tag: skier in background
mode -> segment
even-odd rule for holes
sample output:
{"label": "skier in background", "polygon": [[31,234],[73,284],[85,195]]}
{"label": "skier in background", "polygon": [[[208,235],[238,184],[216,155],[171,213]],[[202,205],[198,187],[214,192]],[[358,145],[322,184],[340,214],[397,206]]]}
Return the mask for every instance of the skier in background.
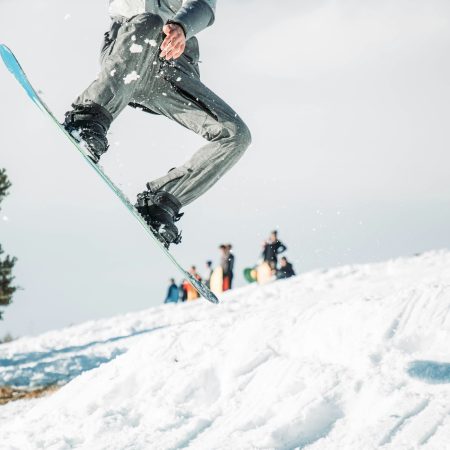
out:
{"label": "skier in background", "polygon": [[289,262],[286,257],[283,256],[280,261],[280,267],[277,271],[277,276],[276,274],[277,279],[282,279],[289,278],[296,275],[295,271],[294,271],[292,263]]}
{"label": "skier in background", "polygon": [[175,224],[181,217],[180,209],[196,199],[214,185],[240,158],[251,142],[250,131],[235,111],[201,82],[199,72],[199,48],[196,34],[214,23],[216,0],[109,0],[109,10],[112,20],[110,29],[105,35],[101,55],[101,69],[99,75],[85,91],[75,100],[70,111],[66,113],[64,127],[76,139],[85,144],[94,162],[98,162],[108,148],[107,133],[112,122],[128,105],[146,112],[163,115],[202,136],[209,142],[199,150],[183,165],[170,169],[168,173],[147,183],[147,189],[138,195],[136,206],[139,212],[150,225],[161,234],[167,245],[181,242],[181,234]]}
{"label": "skier in background", "polygon": [[278,240],[278,233],[275,229],[271,234],[268,240],[263,243],[263,250],[262,255],[264,262],[267,262],[274,271],[277,269],[278,259],[278,255],[282,253],[288,249],[282,242]]}
{"label": "skier in background", "polygon": [[167,293],[164,303],[177,303],[179,299],[179,291],[178,287],[175,283],[175,282],[174,278],[170,279],[170,284]]}
{"label": "skier in background", "polygon": [[219,248],[221,251],[221,260],[220,264],[222,268],[223,272],[223,291],[231,290],[232,286],[234,265],[235,258],[232,252],[232,244],[222,244]]}

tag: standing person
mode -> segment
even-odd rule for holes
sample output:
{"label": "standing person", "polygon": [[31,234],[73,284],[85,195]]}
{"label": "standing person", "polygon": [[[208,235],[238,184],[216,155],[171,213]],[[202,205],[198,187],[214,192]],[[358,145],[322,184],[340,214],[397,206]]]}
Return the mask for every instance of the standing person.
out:
{"label": "standing person", "polygon": [[232,244],[222,244],[219,248],[221,251],[221,260],[220,264],[222,268],[223,272],[223,291],[231,290],[232,286],[234,265],[235,258],[232,252]]}
{"label": "standing person", "polygon": [[179,298],[179,289],[177,285],[176,286],[175,281],[172,277],[172,279],[170,279],[170,284],[167,293],[164,303],[177,303]]}
{"label": "standing person", "polygon": [[205,285],[209,288],[210,288],[210,282],[213,271],[212,265],[212,261],[208,260],[207,262],[206,260],[206,271],[204,281]]}
{"label": "standing person", "polygon": [[286,257],[283,256],[280,261],[280,267],[277,271],[277,279],[282,279],[289,278],[296,275],[295,271],[294,271],[292,263],[289,262]]}
{"label": "standing person", "polygon": [[[189,283],[188,283],[186,287],[187,289],[187,301],[196,300],[200,297],[200,296],[197,290]],[[195,266],[192,266],[189,271],[190,274],[195,277],[198,281],[202,281],[202,280],[201,276],[197,273],[197,270]]]}
{"label": "standing person", "polygon": [[97,163],[108,148],[107,133],[112,121],[117,118],[126,106],[132,106],[146,112],[163,115],[200,135],[209,142],[199,150],[183,165],[173,168],[166,174],[147,183],[147,189],[138,195],[136,206],[140,214],[163,238],[167,244],[178,244],[181,240],[181,234],[175,224],[181,217],[180,209],[196,199],[214,185],[240,158],[251,142],[250,131],[235,111],[201,82],[199,72],[199,48],[196,34],[214,23],[216,0],[109,0],[109,9],[112,20],[110,31],[106,33],[101,54],[101,70],[96,79],[74,102],[71,110],[66,113],[64,126],[73,137],[84,144],[91,155],[91,159]]}
{"label": "standing person", "polygon": [[191,284],[185,279],[183,279],[179,287],[179,298],[181,302],[183,302],[187,301],[188,290],[188,286]]}
{"label": "standing person", "polygon": [[269,238],[263,245],[263,250],[262,255],[264,262],[267,262],[272,269],[272,270],[276,270],[278,261],[278,255],[282,253],[288,249],[282,242],[278,240],[278,233],[275,229],[271,234]]}

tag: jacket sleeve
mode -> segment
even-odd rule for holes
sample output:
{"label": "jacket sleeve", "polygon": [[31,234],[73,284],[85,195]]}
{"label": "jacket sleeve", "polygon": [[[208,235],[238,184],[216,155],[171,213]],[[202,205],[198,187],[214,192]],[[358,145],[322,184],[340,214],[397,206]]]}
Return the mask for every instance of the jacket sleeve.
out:
{"label": "jacket sleeve", "polygon": [[213,24],[215,17],[215,12],[216,0],[186,0],[175,15],[170,21],[172,23],[176,23],[182,26],[185,32],[186,38],[187,40],[204,29]]}
{"label": "jacket sleeve", "polygon": [[287,250],[287,248],[283,243],[279,241],[277,246],[276,253],[279,254],[280,254]]}
{"label": "jacket sleeve", "polygon": [[229,260],[229,272],[233,272],[234,270],[234,264],[235,260],[234,255],[230,255]]}

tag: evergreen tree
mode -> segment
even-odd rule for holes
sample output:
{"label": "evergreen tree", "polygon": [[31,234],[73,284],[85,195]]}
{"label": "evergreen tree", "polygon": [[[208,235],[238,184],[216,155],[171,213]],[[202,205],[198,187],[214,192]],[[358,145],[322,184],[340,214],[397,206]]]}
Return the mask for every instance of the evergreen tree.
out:
{"label": "evergreen tree", "polygon": [[[12,301],[13,295],[17,289],[17,287],[13,285],[14,276],[11,274],[17,259],[8,255],[2,257],[4,252],[0,243],[0,306],[8,306]],[[0,204],[7,195],[11,184],[6,174],[5,169],[0,169]],[[0,310],[0,319],[2,319],[2,313]]]}
{"label": "evergreen tree", "polygon": [[8,190],[11,186],[11,184],[7,176],[6,171],[5,169],[0,169],[0,210],[1,208],[1,203],[3,200],[8,194]]}
{"label": "evergreen tree", "polygon": [[3,306],[9,305],[11,303],[13,294],[18,288],[12,285],[14,278],[12,274],[12,270],[17,260],[17,258],[7,255],[2,259],[4,252],[0,244],[0,305]]}

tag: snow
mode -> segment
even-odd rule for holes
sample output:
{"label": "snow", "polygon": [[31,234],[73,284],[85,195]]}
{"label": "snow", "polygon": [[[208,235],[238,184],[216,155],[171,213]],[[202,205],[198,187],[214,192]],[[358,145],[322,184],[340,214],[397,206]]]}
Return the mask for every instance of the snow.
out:
{"label": "snow", "polygon": [[127,74],[124,78],[124,82],[125,84],[129,84],[134,81],[137,81],[140,77],[137,73],[136,71],[132,71],[131,73]]}
{"label": "snow", "polygon": [[202,302],[164,306],[113,318],[90,322],[0,346],[0,382],[21,386],[70,381],[53,395],[37,400],[15,402],[0,408],[0,440],[2,449],[180,449],[250,449],[367,450],[381,448],[391,450],[446,450],[450,438],[450,251],[436,251],[414,257],[307,273],[295,278],[260,287],[252,285],[224,296],[221,305],[215,306]]}
{"label": "snow", "polygon": [[153,47],[156,47],[157,45],[157,44],[156,40],[152,39],[145,39],[145,41],[143,41]]}
{"label": "snow", "polygon": [[133,43],[130,47],[130,52],[133,53],[142,53],[143,49],[143,47],[144,46]]}

